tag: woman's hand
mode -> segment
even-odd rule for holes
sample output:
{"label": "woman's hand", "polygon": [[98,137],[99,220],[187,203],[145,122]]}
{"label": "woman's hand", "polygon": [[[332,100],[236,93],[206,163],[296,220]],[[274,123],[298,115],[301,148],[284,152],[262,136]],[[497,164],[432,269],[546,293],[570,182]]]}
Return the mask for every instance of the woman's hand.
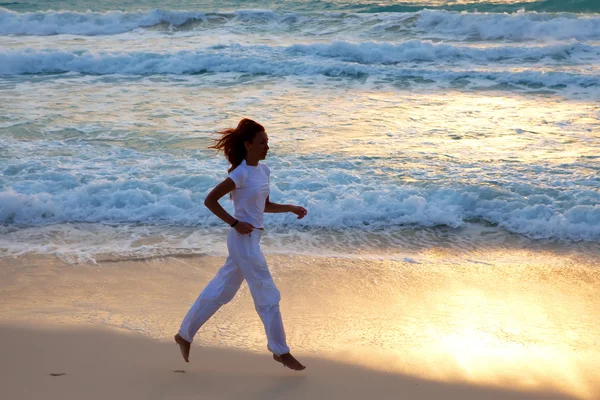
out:
{"label": "woman's hand", "polygon": [[307,215],[307,211],[304,207],[291,205],[293,206],[290,206],[290,211],[298,216],[297,219],[301,219]]}
{"label": "woman's hand", "polygon": [[240,221],[236,224],[235,224],[234,228],[238,233],[243,234],[250,234],[255,228],[254,226],[250,224],[245,222]]}

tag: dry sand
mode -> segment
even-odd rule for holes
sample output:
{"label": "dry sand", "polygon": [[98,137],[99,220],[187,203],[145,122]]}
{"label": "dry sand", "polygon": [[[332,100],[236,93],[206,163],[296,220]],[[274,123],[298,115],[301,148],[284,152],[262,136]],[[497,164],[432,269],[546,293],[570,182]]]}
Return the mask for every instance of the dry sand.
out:
{"label": "dry sand", "polygon": [[186,364],[180,359],[177,348],[171,343],[161,342],[137,335],[118,333],[105,328],[87,328],[49,329],[4,325],[0,327],[2,348],[2,373],[0,381],[4,399],[267,399],[363,399],[367,398],[388,399],[566,399],[570,396],[541,391],[525,392],[510,389],[431,381],[400,374],[384,372],[313,357],[302,358],[310,368],[301,373],[284,370],[267,355],[226,349],[194,348],[192,363]]}
{"label": "dry sand", "polygon": [[413,262],[273,256],[267,257],[283,296],[281,305],[289,341],[295,355],[309,367],[304,373],[288,371],[270,359],[259,320],[246,287],[203,328],[193,345],[190,365],[183,362],[171,338],[191,302],[224,260],[217,257],[170,258],[139,261],[100,262],[96,265],[68,265],[51,256],[0,258],[0,382],[3,399],[177,399],[182,398],[251,399],[367,399],[466,399],[565,398],[600,399],[600,349],[596,338],[600,332],[599,261],[572,255],[524,252],[463,254],[431,251],[419,254]]}

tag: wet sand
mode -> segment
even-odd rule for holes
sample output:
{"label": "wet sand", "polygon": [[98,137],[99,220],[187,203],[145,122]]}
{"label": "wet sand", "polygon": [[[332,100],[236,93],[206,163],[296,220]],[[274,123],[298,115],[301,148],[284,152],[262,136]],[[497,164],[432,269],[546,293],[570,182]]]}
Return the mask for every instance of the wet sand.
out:
{"label": "wet sand", "polygon": [[192,347],[191,364],[184,364],[171,338],[192,301],[224,260],[219,257],[185,257],[70,265],[48,255],[0,259],[0,343],[3,392],[11,399],[132,398],[367,398],[443,398],[470,399],[493,398],[600,398],[600,346],[597,338],[600,331],[600,261],[588,255],[519,250],[460,253],[430,249],[404,261],[369,260],[291,256],[266,256],[283,297],[281,307],[291,348],[309,368],[304,373],[289,372],[270,359],[265,347],[264,334],[246,286],[203,327]]}

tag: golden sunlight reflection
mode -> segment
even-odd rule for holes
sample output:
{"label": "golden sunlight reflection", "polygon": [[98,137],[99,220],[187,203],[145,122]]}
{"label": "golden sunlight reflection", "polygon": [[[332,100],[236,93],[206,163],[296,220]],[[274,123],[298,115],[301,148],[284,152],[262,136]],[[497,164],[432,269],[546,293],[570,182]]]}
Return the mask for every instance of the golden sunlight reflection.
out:
{"label": "golden sunlight reflection", "polygon": [[[595,294],[600,280],[598,265],[582,264],[567,257],[545,256],[541,254],[492,252],[486,256],[487,266],[454,259],[451,254],[433,250],[419,257],[427,260],[418,265],[396,265],[395,273],[379,271],[375,286],[357,282],[342,290],[344,310],[338,309],[334,313],[347,315],[328,322],[328,326],[342,326],[337,333],[328,335],[328,339],[345,342],[334,355],[352,362],[435,380],[466,382],[479,385],[505,387],[526,391],[552,390],[588,399],[600,397],[600,379],[596,369],[600,362],[600,351],[597,340],[600,324],[600,302]],[[395,271],[389,263],[385,268]]]}
{"label": "golden sunlight reflection", "polygon": [[[593,104],[583,102],[578,108],[556,96],[529,96],[486,93],[486,95],[452,91],[433,93],[409,93],[360,91],[356,90],[352,96],[327,92],[312,95],[324,97],[312,103],[302,103],[302,97],[283,110],[299,126],[285,126],[294,131],[294,135],[278,135],[278,128],[274,127],[272,137],[280,152],[298,152],[310,154],[328,149],[334,153],[341,152],[347,156],[398,157],[408,160],[421,159],[427,155],[438,157],[451,156],[462,165],[469,161],[491,161],[513,159],[535,162],[566,163],[583,156],[593,156],[594,149],[581,140],[579,135],[583,129],[591,132],[597,129],[597,122],[592,118],[595,114]],[[306,124],[310,121],[328,121],[314,130],[307,129]]]}

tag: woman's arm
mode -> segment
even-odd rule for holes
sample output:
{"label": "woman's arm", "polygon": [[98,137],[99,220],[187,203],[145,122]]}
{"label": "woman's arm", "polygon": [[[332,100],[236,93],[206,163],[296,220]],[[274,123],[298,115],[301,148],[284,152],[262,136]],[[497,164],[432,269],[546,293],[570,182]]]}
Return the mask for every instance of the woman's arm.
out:
{"label": "woman's arm", "polygon": [[280,204],[271,202],[268,195],[265,204],[265,212],[270,213],[276,213],[291,212],[297,215],[298,219],[302,219],[307,214],[307,210],[300,206],[285,204]]}
{"label": "woman's arm", "polygon": [[[228,177],[222,182],[217,185],[207,196],[204,202],[205,206],[218,217],[230,226],[237,220],[227,212],[219,203],[219,199],[235,189],[235,184],[232,179]],[[254,228],[251,224],[240,221],[233,227],[241,234],[251,233]]]}

